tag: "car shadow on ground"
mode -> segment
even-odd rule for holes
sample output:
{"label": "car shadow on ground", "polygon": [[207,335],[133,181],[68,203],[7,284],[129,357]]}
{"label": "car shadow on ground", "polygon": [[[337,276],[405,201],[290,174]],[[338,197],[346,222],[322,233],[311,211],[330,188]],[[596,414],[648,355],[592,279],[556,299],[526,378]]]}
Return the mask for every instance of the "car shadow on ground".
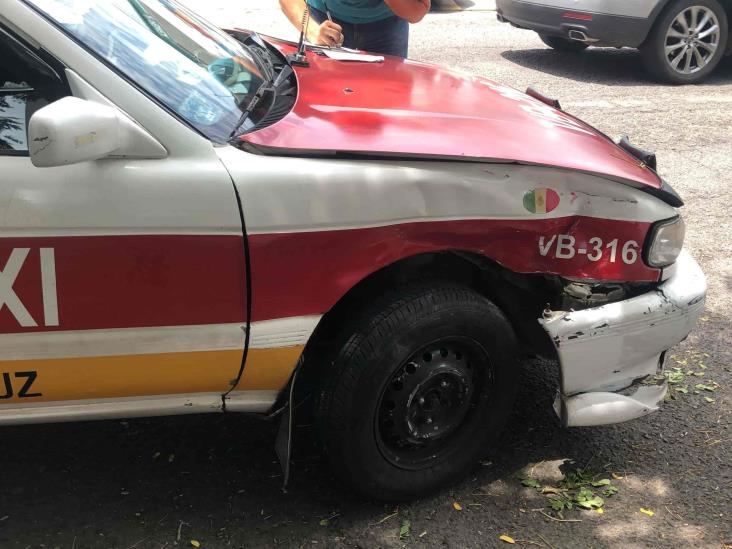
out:
{"label": "car shadow on ground", "polygon": [[[637,50],[626,48],[621,49],[611,48],[592,48],[580,53],[561,52],[546,48],[544,49],[509,50],[500,53],[503,58],[526,68],[532,69],[552,75],[582,82],[620,86],[648,85],[652,80],[641,65],[640,55]],[[723,59],[712,75],[701,84],[709,85],[732,84],[732,56]],[[672,86],[659,82],[658,86]]]}
{"label": "car shadow on ground", "polygon": [[474,7],[475,3],[471,0],[432,0],[430,11],[433,13],[449,13],[468,9]]}
{"label": "car shadow on ground", "polygon": [[[201,540],[205,547],[232,546],[301,546],[302,541],[319,539],[330,547],[346,537],[360,546],[398,545],[398,536],[391,543],[384,532],[398,529],[399,521],[379,522],[393,513],[395,506],[362,500],[330,476],[312,443],[310,426],[298,426],[292,481],[286,492],[282,491],[282,476],[272,447],[277,425],[249,417],[213,415],[3,428],[0,464],[0,547],[159,547],[188,546],[191,539]],[[456,546],[476,546],[474,527],[458,528],[440,524],[442,513],[452,512],[452,501],[482,501],[506,528],[523,502],[529,489],[522,488],[517,475],[530,464],[560,460],[563,469],[637,459],[637,444],[650,442],[620,426],[592,429],[562,430],[550,407],[557,382],[556,367],[547,361],[527,360],[517,406],[508,429],[498,442],[495,451],[464,482],[433,497],[401,507],[400,517],[413,517],[414,529],[429,527],[434,536],[442,528]]]}

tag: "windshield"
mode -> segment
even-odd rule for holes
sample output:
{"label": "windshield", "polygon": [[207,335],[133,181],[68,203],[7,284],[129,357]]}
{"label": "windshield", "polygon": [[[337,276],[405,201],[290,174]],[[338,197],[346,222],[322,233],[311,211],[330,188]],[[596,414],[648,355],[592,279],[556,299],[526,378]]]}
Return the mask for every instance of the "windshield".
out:
{"label": "windshield", "polygon": [[257,62],[261,57],[212,25],[207,23],[173,0],[108,0],[101,2],[90,0],[28,0],[83,44],[212,140],[219,143],[225,143],[242,122],[242,114],[258,90],[269,76],[266,65]]}

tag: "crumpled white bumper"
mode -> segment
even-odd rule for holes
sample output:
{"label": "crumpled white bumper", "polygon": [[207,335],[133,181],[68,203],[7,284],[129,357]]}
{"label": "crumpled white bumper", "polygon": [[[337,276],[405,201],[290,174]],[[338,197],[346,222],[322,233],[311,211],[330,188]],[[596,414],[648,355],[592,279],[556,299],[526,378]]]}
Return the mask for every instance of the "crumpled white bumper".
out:
{"label": "crumpled white bumper", "polygon": [[562,389],[555,406],[565,426],[587,426],[617,423],[640,417],[656,410],[667,389],[665,382],[652,385],[645,384],[641,381],[661,372],[666,350],[683,340],[694,327],[704,306],[706,291],[706,279],[698,264],[687,252],[683,251],[677,261],[674,274],[654,291],[622,301],[582,311],[557,311],[541,321],[556,346],[561,366]]}

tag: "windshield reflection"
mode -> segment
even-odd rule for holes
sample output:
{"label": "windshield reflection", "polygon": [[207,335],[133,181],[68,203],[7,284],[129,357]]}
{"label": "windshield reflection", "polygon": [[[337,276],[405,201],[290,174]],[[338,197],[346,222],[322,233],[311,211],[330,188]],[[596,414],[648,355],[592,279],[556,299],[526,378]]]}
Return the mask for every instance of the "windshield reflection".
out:
{"label": "windshield reflection", "polygon": [[235,129],[243,110],[264,80],[263,70],[252,55],[238,42],[172,0],[113,0],[102,2],[92,2],[88,0],[30,0],[35,5],[75,38],[109,64],[215,142],[224,143]]}

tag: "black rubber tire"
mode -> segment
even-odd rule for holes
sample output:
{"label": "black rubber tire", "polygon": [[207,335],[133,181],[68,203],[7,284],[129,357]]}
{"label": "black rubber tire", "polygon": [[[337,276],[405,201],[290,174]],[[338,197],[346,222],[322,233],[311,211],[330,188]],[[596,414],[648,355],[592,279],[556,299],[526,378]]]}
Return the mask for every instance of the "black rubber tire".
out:
{"label": "black rubber tire", "polygon": [[582,42],[571,40],[565,38],[538,33],[539,36],[543,43],[553,49],[564,52],[577,53],[581,52],[588,48],[588,45]]}
{"label": "black rubber tire", "polygon": [[[316,395],[315,423],[320,442],[336,476],[365,496],[383,501],[403,501],[433,493],[461,477],[491,449],[491,443],[504,425],[513,406],[519,375],[516,338],[512,328],[503,314],[493,303],[469,288],[445,282],[411,284],[390,292],[353,320],[336,341],[322,388]],[[447,449],[416,469],[398,467],[383,454],[376,423],[383,391],[394,375],[410,356],[432,342],[451,336],[477,342],[491,363],[477,365],[474,375],[490,381],[473,404],[452,435],[443,443]]]}
{"label": "black rubber tire", "polygon": [[[641,60],[646,70],[657,80],[674,84],[690,84],[699,82],[708,77],[725,55],[729,29],[727,13],[717,0],[675,0],[668,5],[658,17],[644,43],[640,46]],[[712,60],[700,71],[687,75],[676,72],[668,63],[665,53],[666,32],[670,24],[682,11],[693,6],[704,6],[710,8],[716,15],[720,24],[720,44]]]}

